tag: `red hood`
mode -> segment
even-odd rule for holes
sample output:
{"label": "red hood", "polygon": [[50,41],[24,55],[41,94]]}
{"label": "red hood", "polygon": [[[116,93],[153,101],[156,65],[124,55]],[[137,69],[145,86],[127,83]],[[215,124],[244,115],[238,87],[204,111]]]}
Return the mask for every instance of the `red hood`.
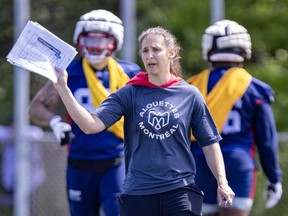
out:
{"label": "red hood", "polygon": [[129,81],[128,81],[126,85],[131,85],[144,86],[154,88],[160,87],[165,88],[176,85],[177,84],[182,81],[182,78],[180,77],[176,77],[173,73],[169,81],[164,84],[160,86],[155,85],[149,82],[148,79],[147,73],[143,72],[140,72]]}

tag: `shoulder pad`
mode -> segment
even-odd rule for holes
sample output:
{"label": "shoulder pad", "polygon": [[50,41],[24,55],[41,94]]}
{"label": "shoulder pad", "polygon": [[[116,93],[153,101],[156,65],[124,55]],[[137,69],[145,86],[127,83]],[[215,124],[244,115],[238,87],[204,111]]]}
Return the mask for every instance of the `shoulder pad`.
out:
{"label": "shoulder pad", "polygon": [[137,73],[141,71],[141,69],[139,65],[135,63],[130,62],[125,60],[115,58],[122,68],[127,75],[131,78],[130,74],[131,76],[132,74],[132,77],[137,74]]}
{"label": "shoulder pad", "polygon": [[266,102],[270,104],[274,103],[274,92],[272,88],[269,85],[258,79],[253,77],[252,82],[252,84],[255,88],[259,95],[260,94]]}

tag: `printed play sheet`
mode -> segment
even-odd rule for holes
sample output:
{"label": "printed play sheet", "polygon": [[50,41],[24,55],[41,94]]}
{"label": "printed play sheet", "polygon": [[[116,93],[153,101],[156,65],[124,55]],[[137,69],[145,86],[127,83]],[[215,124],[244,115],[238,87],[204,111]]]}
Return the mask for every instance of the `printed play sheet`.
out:
{"label": "printed play sheet", "polygon": [[29,20],[20,35],[13,47],[7,56],[7,61],[14,65],[18,66],[27,70],[41,75],[53,81],[53,82],[57,82],[57,74],[55,70],[55,67],[66,69],[71,62],[73,60],[77,53],[76,49],[72,46],[62,40],[49,31],[39,24]]}

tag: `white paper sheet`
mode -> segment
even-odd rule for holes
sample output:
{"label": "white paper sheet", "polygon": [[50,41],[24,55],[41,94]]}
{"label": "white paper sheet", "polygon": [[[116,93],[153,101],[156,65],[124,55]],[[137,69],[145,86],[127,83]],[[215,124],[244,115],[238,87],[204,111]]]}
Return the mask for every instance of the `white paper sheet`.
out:
{"label": "white paper sheet", "polygon": [[53,81],[53,82],[57,82],[57,74],[55,70],[55,67],[66,69],[71,62],[73,60],[77,53],[76,49],[72,46],[62,40],[49,31],[39,24],[29,20],[20,35],[13,47],[7,56],[7,61],[12,64],[41,75]]}

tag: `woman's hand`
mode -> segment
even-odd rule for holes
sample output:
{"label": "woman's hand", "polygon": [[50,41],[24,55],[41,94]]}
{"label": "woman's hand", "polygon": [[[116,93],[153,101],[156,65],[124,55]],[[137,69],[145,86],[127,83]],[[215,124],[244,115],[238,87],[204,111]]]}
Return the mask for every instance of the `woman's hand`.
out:
{"label": "woman's hand", "polygon": [[235,197],[235,194],[229,186],[228,184],[222,184],[218,186],[218,200],[219,206],[224,207],[229,207],[231,206],[233,202],[233,198]]}
{"label": "woman's hand", "polygon": [[57,78],[58,78],[56,83],[53,83],[55,88],[56,88],[57,91],[61,89],[59,88],[67,87],[68,74],[66,70],[62,70],[62,69],[56,67],[55,69],[57,73]]}
{"label": "woman's hand", "polygon": [[229,186],[226,177],[225,167],[224,162],[219,143],[214,143],[214,144],[207,146],[203,147],[203,151],[208,165],[210,169],[215,177],[218,183],[218,187],[217,192],[219,206],[224,207],[229,207],[232,205],[233,199],[235,196],[235,194],[231,188]]}

